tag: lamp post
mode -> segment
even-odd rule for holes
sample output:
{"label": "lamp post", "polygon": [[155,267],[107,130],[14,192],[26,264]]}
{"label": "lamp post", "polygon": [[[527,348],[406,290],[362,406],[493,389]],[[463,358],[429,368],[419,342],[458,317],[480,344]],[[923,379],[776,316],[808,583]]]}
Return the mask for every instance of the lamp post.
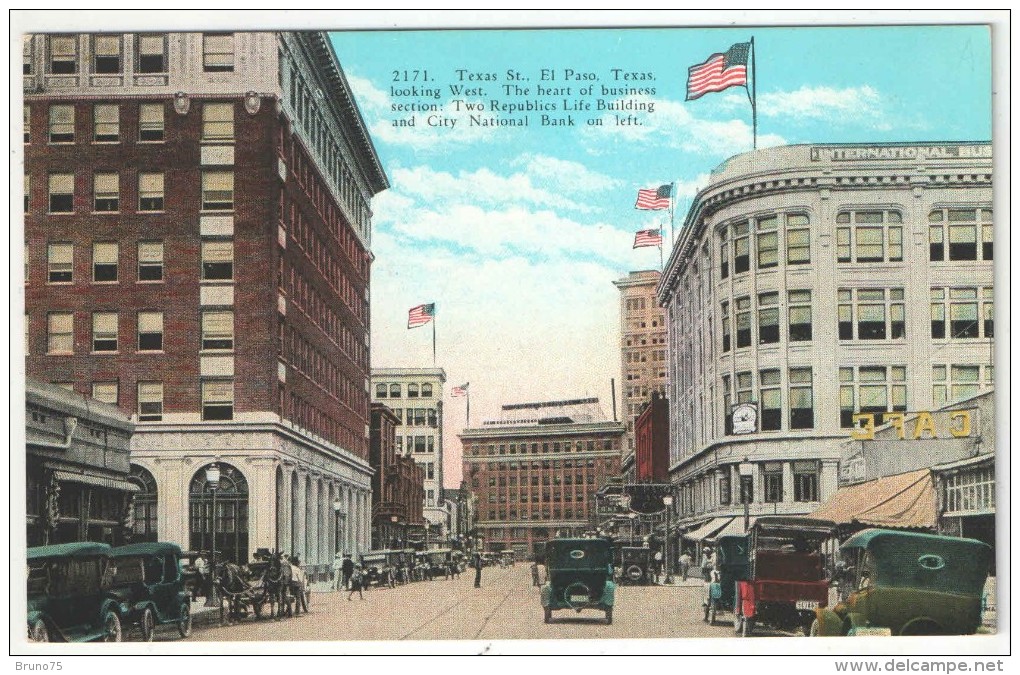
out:
{"label": "lamp post", "polygon": [[207,484],[212,494],[212,542],[211,577],[210,590],[205,603],[205,607],[215,607],[220,605],[220,600],[217,593],[217,549],[216,494],[221,475],[219,464],[215,461],[206,467],[205,474]]}
{"label": "lamp post", "polygon": [[635,525],[638,513],[631,512],[626,515],[630,519],[631,527],[631,535],[630,537],[632,546],[635,538]]}
{"label": "lamp post", "polygon": [[665,553],[664,551],[666,575],[664,580],[665,584],[669,584],[673,583],[671,572],[670,541],[671,531],[671,508],[673,504],[673,499],[672,495],[665,495],[662,500],[666,510]]}
{"label": "lamp post", "polygon": [[747,487],[748,481],[752,479],[754,466],[745,456],[744,461],[738,465],[740,477],[741,501],[743,505],[744,525],[745,534],[749,529],[749,497]]}

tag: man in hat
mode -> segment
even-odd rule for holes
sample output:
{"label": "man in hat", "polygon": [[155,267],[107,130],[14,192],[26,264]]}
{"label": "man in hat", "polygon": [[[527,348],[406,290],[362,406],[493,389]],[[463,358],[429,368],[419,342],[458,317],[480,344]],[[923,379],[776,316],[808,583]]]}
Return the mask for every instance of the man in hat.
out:
{"label": "man in hat", "polygon": [[355,566],[349,553],[344,553],[343,560],[341,566],[343,589],[350,589],[350,582]]}
{"label": "man in hat", "polygon": [[343,560],[342,554],[338,550],[332,562],[333,586],[333,590],[339,591],[342,587],[343,574],[342,570]]}

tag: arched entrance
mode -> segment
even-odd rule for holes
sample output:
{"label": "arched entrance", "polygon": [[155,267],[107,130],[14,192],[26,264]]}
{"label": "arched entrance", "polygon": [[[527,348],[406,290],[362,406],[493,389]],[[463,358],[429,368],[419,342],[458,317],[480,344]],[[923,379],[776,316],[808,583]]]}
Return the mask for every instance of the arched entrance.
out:
{"label": "arched entrance", "polygon": [[158,488],[154,476],[145,468],[135,464],[130,464],[130,480],[139,486],[140,491],[134,494],[132,505],[133,511],[132,533],[131,542],[153,542],[158,541],[158,513],[157,508]]}
{"label": "arched entrance", "polygon": [[[248,507],[249,493],[247,480],[237,468],[219,461],[220,477],[215,497],[216,503],[216,538],[217,560],[244,564],[248,562]],[[206,465],[199,469],[192,478],[189,489],[190,549],[212,551],[213,533],[212,511],[213,495],[206,478]]]}

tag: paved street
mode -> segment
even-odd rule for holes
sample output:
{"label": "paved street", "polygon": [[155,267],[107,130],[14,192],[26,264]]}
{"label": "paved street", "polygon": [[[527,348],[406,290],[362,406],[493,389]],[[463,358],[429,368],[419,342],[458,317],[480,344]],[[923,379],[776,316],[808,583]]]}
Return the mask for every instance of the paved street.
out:
{"label": "paved street", "polygon": [[459,579],[418,582],[393,589],[373,589],[365,592],[365,599],[348,601],[346,592],[313,592],[310,614],[280,621],[249,619],[230,627],[196,626],[192,641],[273,640],[416,640],[441,639],[462,640],[495,639],[733,637],[732,625],[709,626],[702,622],[700,582],[691,581],[685,586],[624,586],[618,589],[613,624],[605,626],[602,613],[588,610],[578,614],[564,610],[554,613],[553,623],[544,625],[538,588],[532,586],[528,565],[519,565],[509,568],[484,568],[481,590],[473,588],[473,571],[462,573]]}

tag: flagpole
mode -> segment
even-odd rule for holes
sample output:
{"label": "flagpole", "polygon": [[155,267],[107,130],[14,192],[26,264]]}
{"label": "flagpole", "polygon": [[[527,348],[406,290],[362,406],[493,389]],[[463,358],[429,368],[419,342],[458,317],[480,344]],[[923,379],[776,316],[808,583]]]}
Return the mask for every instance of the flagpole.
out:
{"label": "flagpole", "polygon": [[674,214],[675,216],[676,188],[677,182],[673,182],[671,185],[670,217],[670,234],[671,248],[675,245],[674,232]]}
{"label": "flagpole", "polygon": [[466,414],[467,420],[466,427],[470,429],[470,388],[468,387],[466,394]]}
{"label": "flagpole", "polygon": [[431,322],[433,326],[433,354],[434,368],[436,365],[436,319],[435,312],[433,312],[432,320]]}
{"label": "flagpole", "polygon": [[755,69],[756,63],[756,58],[754,50],[754,37],[752,36],[750,40],[751,66],[751,78],[752,82],[751,87],[752,123],[753,129],[753,149],[756,149],[757,129],[756,98],[756,73]]}

